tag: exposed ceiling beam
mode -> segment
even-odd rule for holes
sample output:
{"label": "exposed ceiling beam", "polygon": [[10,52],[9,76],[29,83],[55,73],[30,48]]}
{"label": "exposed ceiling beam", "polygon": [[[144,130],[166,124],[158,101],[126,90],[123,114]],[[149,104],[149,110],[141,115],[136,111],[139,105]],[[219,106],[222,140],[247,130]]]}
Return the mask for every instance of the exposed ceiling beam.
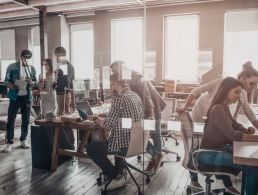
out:
{"label": "exposed ceiling beam", "polygon": [[28,5],[28,0],[11,0],[14,2],[25,5]]}
{"label": "exposed ceiling beam", "polygon": [[27,7],[16,3],[10,2],[4,4],[0,4],[0,12],[7,12],[19,10],[25,9],[29,9]]}
{"label": "exposed ceiling beam", "polygon": [[124,6],[133,5],[140,5],[134,0],[126,0],[128,1],[122,0],[93,0],[92,1],[82,2],[66,3],[68,4],[49,6],[47,8],[47,12],[51,12],[66,11],[83,10],[87,10],[102,9],[108,7]]}
{"label": "exposed ceiling beam", "polygon": [[23,10],[16,11],[10,12],[8,12],[0,13],[0,19],[9,18],[22,17],[29,16],[33,16],[37,15],[38,17],[38,12],[37,10],[29,9],[25,9]]}
{"label": "exposed ceiling beam", "polygon": [[29,0],[29,5],[32,6],[43,6],[56,5],[69,3],[82,2],[93,1],[91,0]]}

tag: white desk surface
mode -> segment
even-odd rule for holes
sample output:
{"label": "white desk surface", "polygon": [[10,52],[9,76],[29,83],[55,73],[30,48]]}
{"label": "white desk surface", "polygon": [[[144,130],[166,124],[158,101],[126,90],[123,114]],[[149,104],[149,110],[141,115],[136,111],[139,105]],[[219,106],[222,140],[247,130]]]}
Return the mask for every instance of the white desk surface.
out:
{"label": "white desk surface", "polygon": [[234,141],[233,148],[233,154],[234,158],[233,160],[235,164],[247,165],[254,166],[258,166],[258,142],[240,142]]}

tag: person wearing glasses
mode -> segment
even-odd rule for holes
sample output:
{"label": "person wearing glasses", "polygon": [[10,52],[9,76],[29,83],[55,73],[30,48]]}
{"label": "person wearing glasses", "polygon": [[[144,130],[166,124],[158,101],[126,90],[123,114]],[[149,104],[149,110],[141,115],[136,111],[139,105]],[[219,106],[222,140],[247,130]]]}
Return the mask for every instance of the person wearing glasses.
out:
{"label": "person wearing glasses", "polygon": [[[219,86],[224,78],[219,78],[199,87],[198,87],[191,91],[184,104],[182,108],[178,108],[176,112],[184,112],[190,105],[194,99],[198,99],[197,100],[192,110],[192,116],[194,122],[203,122],[209,108],[211,104],[212,100],[216,93]],[[248,97],[257,86],[258,80],[258,74],[257,70],[253,68],[252,63],[248,61],[243,65],[243,69],[238,75],[237,79],[239,80],[243,87],[235,110],[232,116],[236,119],[241,107],[244,113],[256,128],[258,128],[258,121],[253,111],[250,106],[248,101]],[[229,176],[218,176],[217,179],[222,179],[225,186],[230,191],[234,193],[238,193],[239,192],[235,189],[233,187]],[[201,186],[198,181],[198,174],[190,172],[191,182],[191,186],[201,188]]]}
{"label": "person wearing glasses", "polygon": [[28,133],[28,129],[31,109],[32,91],[31,89],[36,81],[36,71],[34,67],[28,64],[28,60],[32,58],[32,52],[26,49],[21,52],[20,60],[17,62],[9,65],[6,72],[5,82],[8,88],[9,88],[8,93],[8,98],[10,98],[10,103],[8,108],[7,131],[7,144],[3,152],[11,152],[14,141],[13,142],[14,136],[14,126],[17,113],[19,108],[22,116],[21,133],[20,139],[21,143],[21,148],[27,149],[30,147],[26,140],[27,135]]}

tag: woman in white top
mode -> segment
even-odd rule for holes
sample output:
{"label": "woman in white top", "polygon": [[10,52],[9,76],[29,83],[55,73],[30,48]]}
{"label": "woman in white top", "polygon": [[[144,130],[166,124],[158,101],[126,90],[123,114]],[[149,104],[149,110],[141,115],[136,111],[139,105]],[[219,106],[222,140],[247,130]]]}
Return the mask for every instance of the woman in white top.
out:
{"label": "woman in white top", "polygon": [[43,66],[45,69],[45,75],[43,80],[43,84],[42,82],[40,87],[41,103],[41,113],[43,118],[51,120],[55,115],[56,117],[56,109],[57,105],[56,100],[56,93],[55,89],[54,84],[55,77],[53,71],[53,67],[52,60],[50,59],[44,59],[43,62]]}
{"label": "woman in white top", "polygon": [[[203,117],[206,117],[207,112],[216,93],[219,86],[224,78],[220,78],[212,81],[204,85],[194,89],[188,96],[184,105],[182,108],[177,109],[177,112],[182,112],[186,110],[194,99],[197,99],[192,111],[193,121],[196,122],[203,122]],[[236,120],[239,111],[242,106],[244,113],[253,125],[258,129],[258,121],[255,115],[248,102],[248,94],[250,95],[252,92],[252,90],[257,88],[258,78],[258,72],[252,67],[251,62],[246,62],[243,66],[243,70],[238,74],[238,79],[241,83],[243,87],[240,97],[233,115]],[[230,191],[237,194],[237,192],[233,187],[230,178],[227,176],[219,176],[216,178],[223,179],[224,186]],[[195,187],[201,187],[198,181],[198,177],[196,173],[190,172],[191,181],[191,185]]]}
{"label": "woman in white top", "polygon": [[[201,122],[203,121],[203,117],[205,117],[210,105],[213,98],[216,93],[218,87],[224,78],[220,78],[212,81],[204,85],[197,88],[196,88],[191,92],[186,100],[185,105],[181,108],[177,109],[178,112],[182,112],[186,110],[194,99],[197,99],[192,111],[193,117],[193,121],[196,122]],[[255,115],[248,102],[248,98],[247,96],[252,93],[252,90],[257,88],[258,78],[258,74],[257,70],[254,69],[250,63],[246,63],[243,65],[243,69],[238,76],[238,80],[240,81],[243,86],[243,87],[239,101],[237,102],[237,106],[235,111],[234,112],[233,116],[236,118],[239,111],[241,107],[247,117],[257,129],[258,127],[258,120],[257,120]]]}

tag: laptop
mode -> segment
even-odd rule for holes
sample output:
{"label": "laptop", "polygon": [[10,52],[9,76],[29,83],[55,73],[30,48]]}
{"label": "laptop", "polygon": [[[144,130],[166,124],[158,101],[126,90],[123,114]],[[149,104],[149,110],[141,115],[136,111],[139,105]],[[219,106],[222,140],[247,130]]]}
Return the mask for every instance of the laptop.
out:
{"label": "laptop", "polygon": [[93,115],[93,112],[91,107],[89,103],[87,102],[89,101],[84,101],[82,102],[77,102],[76,105],[76,109],[77,109],[79,114],[81,118],[81,119],[86,120],[88,116],[89,115]]}

